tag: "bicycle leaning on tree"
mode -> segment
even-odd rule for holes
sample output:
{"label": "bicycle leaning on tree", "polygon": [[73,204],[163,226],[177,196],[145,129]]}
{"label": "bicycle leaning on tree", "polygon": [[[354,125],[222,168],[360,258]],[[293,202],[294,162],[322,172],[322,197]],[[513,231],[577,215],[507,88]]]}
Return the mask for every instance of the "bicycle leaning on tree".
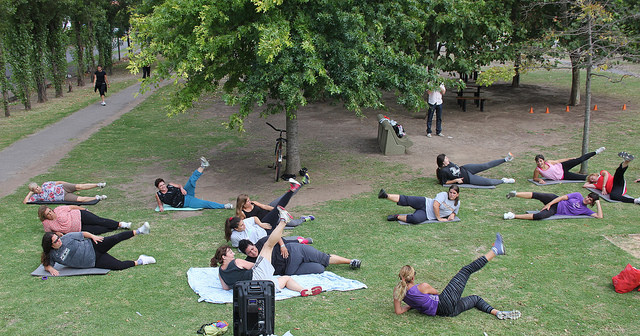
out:
{"label": "bicycle leaning on tree", "polygon": [[275,159],[273,165],[269,167],[275,169],[275,180],[276,182],[280,179],[283,162],[286,158],[285,152],[286,148],[287,139],[283,137],[283,133],[286,133],[286,130],[278,129],[268,122],[265,123],[280,134],[276,140],[274,152]]}

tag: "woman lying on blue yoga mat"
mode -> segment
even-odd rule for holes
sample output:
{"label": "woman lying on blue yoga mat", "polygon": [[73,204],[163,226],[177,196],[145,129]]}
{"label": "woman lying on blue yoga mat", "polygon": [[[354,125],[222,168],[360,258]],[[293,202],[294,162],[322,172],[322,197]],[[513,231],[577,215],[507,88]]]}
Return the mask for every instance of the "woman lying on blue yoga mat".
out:
{"label": "woman lying on blue yoga mat", "polygon": [[[497,233],[494,245],[488,253],[462,268],[449,282],[440,294],[436,289],[427,283],[416,284],[415,280],[416,272],[412,266],[408,265],[403,266],[398,274],[400,281],[395,287],[393,293],[394,309],[396,314],[402,314],[411,309],[415,309],[420,313],[431,316],[439,316],[454,317],[467,310],[475,308],[486,313],[491,314],[502,320],[507,319],[518,319],[522,314],[518,311],[500,311],[494,308],[477,295],[461,297],[470,275],[478,271],[497,255],[504,255],[505,251],[501,235]],[[403,305],[403,301],[408,305]]]}
{"label": "woman lying on blue yoga mat", "polygon": [[380,190],[378,198],[383,199],[387,199],[396,203],[400,206],[409,206],[416,210],[413,214],[403,215],[394,214],[387,217],[387,221],[401,221],[413,224],[417,224],[427,220],[450,221],[454,219],[458,212],[460,206],[459,197],[459,192],[460,188],[456,185],[450,185],[448,192],[439,192],[434,199],[420,196],[408,196],[396,194],[389,194],[383,189]]}

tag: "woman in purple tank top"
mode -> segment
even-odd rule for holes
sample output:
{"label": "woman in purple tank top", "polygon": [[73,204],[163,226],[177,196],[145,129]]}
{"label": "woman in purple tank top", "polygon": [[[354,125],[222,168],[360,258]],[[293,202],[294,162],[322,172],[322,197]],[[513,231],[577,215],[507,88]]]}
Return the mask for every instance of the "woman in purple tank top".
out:
{"label": "woman in purple tank top", "polygon": [[[493,315],[500,319],[518,319],[522,314],[518,311],[500,311],[492,307],[480,297],[476,295],[461,297],[467,282],[471,274],[479,270],[497,255],[504,255],[505,253],[502,237],[498,232],[493,246],[490,251],[470,264],[463,267],[451,280],[441,293],[427,283],[415,283],[415,271],[412,266],[406,265],[401,268],[399,275],[400,280],[394,289],[394,309],[396,314],[402,314],[413,308],[421,313],[432,316],[444,316],[453,317],[474,307],[482,311]],[[402,305],[403,300],[407,305]]]}

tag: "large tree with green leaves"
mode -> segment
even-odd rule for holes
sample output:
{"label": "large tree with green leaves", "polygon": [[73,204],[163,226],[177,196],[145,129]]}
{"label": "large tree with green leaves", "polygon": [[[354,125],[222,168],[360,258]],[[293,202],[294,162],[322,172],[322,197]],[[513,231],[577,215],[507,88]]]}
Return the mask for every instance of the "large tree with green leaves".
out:
{"label": "large tree with green leaves", "polygon": [[[423,95],[429,82],[438,83],[438,70],[428,71],[415,52],[407,49],[407,38],[420,43],[421,36],[415,29],[421,24],[413,17],[392,9],[419,5],[420,1],[307,1],[303,0],[281,1],[242,0],[213,2],[204,0],[169,0],[155,6],[151,14],[135,16],[133,20],[133,41],[147,42],[149,46],[132,59],[131,67],[135,71],[143,65],[158,61],[156,75],[149,82],[173,76],[183,80],[175,82],[181,87],[173,100],[174,112],[186,111],[204,92],[215,92],[221,87],[226,104],[239,106],[239,111],[230,117],[229,126],[242,130],[244,118],[258,106],[263,106],[262,115],[285,113],[289,140],[287,172],[296,172],[300,167],[298,149],[297,112],[300,107],[320,99],[333,99],[341,101],[347,109],[359,114],[362,108],[383,108],[382,91],[393,90],[398,94],[398,101],[410,109],[419,110],[425,106]],[[398,38],[390,39],[385,34],[392,32]]]}

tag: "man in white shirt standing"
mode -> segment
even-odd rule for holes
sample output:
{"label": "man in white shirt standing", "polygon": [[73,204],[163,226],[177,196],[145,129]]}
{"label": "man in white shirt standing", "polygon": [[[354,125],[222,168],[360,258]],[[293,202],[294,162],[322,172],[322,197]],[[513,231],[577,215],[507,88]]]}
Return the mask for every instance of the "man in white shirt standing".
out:
{"label": "man in white shirt standing", "polygon": [[429,107],[427,115],[427,137],[431,138],[432,129],[431,129],[434,110],[436,113],[436,134],[439,136],[444,136],[442,133],[442,104],[443,102],[442,97],[446,91],[444,84],[440,84],[439,88],[436,90],[427,90],[428,96],[428,101]]}

